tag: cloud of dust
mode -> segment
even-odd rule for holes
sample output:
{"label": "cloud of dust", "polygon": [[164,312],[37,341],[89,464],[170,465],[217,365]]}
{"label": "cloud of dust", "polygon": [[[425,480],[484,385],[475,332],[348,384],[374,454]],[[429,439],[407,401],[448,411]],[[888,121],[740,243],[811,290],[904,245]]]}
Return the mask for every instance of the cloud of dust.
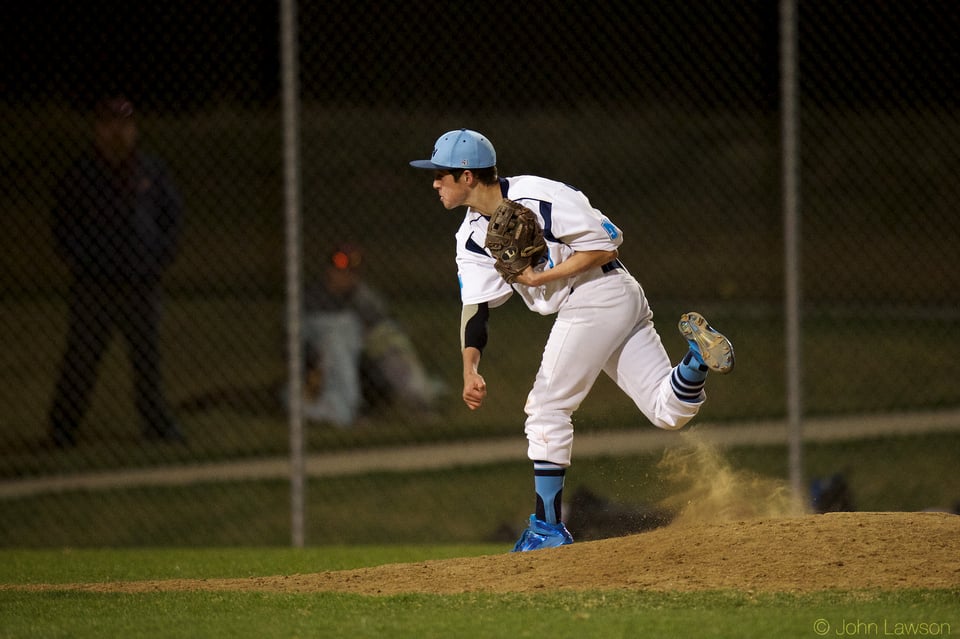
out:
{"label": "cloud of dust", "polygon": [[673,524],[686,524],[756,518],[775,518],[808,514],[802,500],[794,498],[786,481],[760,476],[745,470],[732,468],[717,448],[699,438],[696,433],[684,432],[685,446],[667,450],[656,467],[665,479],[677,487],[672,495],[661,502],[661,506],[676,513]]}

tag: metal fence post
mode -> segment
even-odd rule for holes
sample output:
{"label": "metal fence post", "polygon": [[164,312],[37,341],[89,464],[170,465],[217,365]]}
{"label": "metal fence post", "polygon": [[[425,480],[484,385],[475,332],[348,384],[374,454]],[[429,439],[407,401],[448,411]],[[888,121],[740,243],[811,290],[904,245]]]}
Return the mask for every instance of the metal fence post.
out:
{"label": "metal fence post", "polygon": [[798,500],[803,495],[802,424],[801,301],[800,256],[800,189],[797,98],[796,13],[795,0],[782,0],[780,8],[782,155],[782,191],[784,234],[785,308],[786,394],[789,440],[789,475],[792,492]]}
{"label": "metal fence post", "polygon": [[299,355],[301,336],[301,294],[302,286],[301,263],[301,218],[298,102],[299,98],[296,5],[295,0],[282,0],[280,7],[282,100],[283,110],[283,145],[286,266],[288,363],[291,506],[291,542],[294,547],[303,547],[305,543],[305,515],[304,440],[302,410],[302,359]]}

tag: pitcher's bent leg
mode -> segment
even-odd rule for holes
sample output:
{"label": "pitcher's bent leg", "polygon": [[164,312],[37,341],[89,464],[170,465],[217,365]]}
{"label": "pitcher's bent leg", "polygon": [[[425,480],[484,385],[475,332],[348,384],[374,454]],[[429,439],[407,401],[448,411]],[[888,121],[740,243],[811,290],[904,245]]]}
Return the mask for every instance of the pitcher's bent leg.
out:
{"label": "pitcher's bent leg", "polygon": [[660,429],[673,430],[680,429],[696,416],[706,396],[702,392],[698,402],[681,401],[673,391],[670,381],[673,368],[649,313],[646,320],[639,323],[622,347],[610,359],[603,369],[632,400],[652,424]]}

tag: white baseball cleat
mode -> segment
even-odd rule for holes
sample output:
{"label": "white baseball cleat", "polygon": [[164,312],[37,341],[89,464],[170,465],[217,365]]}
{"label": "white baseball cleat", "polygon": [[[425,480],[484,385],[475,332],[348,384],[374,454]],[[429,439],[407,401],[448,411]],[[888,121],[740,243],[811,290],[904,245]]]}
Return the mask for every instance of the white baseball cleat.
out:
{"label": "white baseball cleat", "polygon": [[678,324],[679,332],[688,342],[691,350],[697,358],[711,370],[723,374],[729,373],[734,367],[735,362],[733,345],[726,337],[711,327],[703,316],[696,312],[690,312],[682,315]]}

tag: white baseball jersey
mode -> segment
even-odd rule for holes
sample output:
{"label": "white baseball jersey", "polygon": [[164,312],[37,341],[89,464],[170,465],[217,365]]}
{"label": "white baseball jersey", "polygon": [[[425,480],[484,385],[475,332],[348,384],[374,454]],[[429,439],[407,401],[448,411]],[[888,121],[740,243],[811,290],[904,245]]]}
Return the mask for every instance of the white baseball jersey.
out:
{"label": "white baseball jersey", "polygon": [[[572,414],[586,397],[600,372],[604,372],[624,391],[654,426],[670,430],[682,427],[697,413],[705,395],[697,402],[681,402],[670,385],[672,366],[652,322],[652,312],[639,284],[618,261],[541,287],[507,284],[495,269],[495,260],[484,247],[488,218],[470,207],[456,235],[458,273],[463,304],[488,303],[490,307],[501,306],[515,291],[532,311],[557,316],[544,349],[542,361],[525,406],[529,458],[569,466],[573,443]],[[578,251],[617,249],[623,241],[621,230],[595,208],[581,192],[562,183],[538,177],[524,176],[500,179],[503,196],[528,206],[537,216],[543,228],[548,252],[536,269],[552,268]]]}
{"label": "white baseball jersey", "polygon": [[[555,181],[533,176],[521,176],[501,180],[501,189],[505,197],[522,204],[533,211],[543,229],[548,251],[536,269],[549,269],[570,257],[575,251],[616,250],[622,242],[622,232],[597,209],[593,208],[585,195],[571,186]],[[569,295],[571,287],[576,286],[576,279],[555,281],[539,287],[507,284],[494,268],[495,259],[484,247],[489,218],[469,207],[457,235],[457,261],[462,300],[464,304],[487,302],[493,307],[500,305],[516,290],[530,309],[545,315],[557,313]]]}

